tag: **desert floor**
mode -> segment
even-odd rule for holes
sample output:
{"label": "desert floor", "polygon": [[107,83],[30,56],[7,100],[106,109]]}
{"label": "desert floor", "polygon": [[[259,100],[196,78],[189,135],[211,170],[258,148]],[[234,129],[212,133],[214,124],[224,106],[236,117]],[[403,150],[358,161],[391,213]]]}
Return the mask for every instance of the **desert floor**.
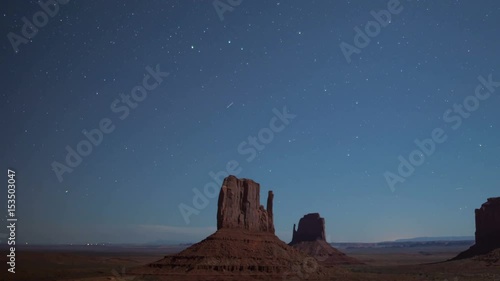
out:
{"label": "desert floor", "polygon": [[[87,249],[81,247],[77,249],[69,248],[46,249],[44,248],[19,250],[16,255],[16,274],[7,273],[6,256],[2,255],[0,260],[3,265],[0,280],[24,280],[35,281],[56,280],[91,281],[160,280],[127,275],[127,269],[161,259],[165,255],[177,253],[182,247],[124,248],[95,247]],[[500,262],[498,255],[485,260],[468,260],[448,262],[444,262],[465,249],[458,247],[430,247],[420,248],[416,247],[403,249],[391,248],[341,249],[345,253],[360,260],[367,264],[356,266],[346,266],[342,268],[343,276],[335,276],[328,280],[379,280],[390,281],[419,280],[461,281],[476,280],[500,281]],[[301,280],[292,278],[289,280]]]}

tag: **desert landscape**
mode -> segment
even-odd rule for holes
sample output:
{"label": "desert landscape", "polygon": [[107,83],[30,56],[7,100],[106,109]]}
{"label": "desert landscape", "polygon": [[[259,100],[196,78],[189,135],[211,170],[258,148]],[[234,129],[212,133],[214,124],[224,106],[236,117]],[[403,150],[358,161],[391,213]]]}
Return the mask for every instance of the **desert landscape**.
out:
{"label": "desert landscape", "polygon": [[[493,281],[500,280],[500,269],[499,265],[500,255],[498,251],[490,255],[459,261],[443,262],[455,256],[467,247],[434,247],[420,247],[389,249],[376,249],[368,248],[343,251],[348,255],[361,261],[365,265],[349,266],[338,266],[344,270],[344,275],[334,276],[327,280],[375,280],[379,281],[390,280],[403,280],[425,281],[429,280],[444,281],[478,280]],[[15,275],[9,276],[2,274],[0,280],[37,280],[44,281],[53,280],[92,281],[120,281],[133,280],[137,281],[170,280],[180,280],[176,278],[163,278],[156,276],[140,276],[128,274],[133,268],[160,260],[168,253],[173,254],[181,249],[177,247],[149,248],[116,248],[112,250],[106,247],[96,247],[92,249],[81,249],[52,247],[48,249],[28,249],[20,250],[18,260],[20,267]],[[291,277],[266,280],[306,280]],[[190,280],[219,280],[215,278],[194,278]],[[6,263],[6,258],[2,257],[2,262]],[[232,280],[244,280],[242,277]]]}
{"label": "desert landscape", "polygon": [[[442,280],[455,281],[500,280],[500,249],[498,245],[499,238],[500,198],[491,198],[476,211],[476,241],[418,241],[345,244],[341,252],[326,241],[325,220],[317,213],[306,214],[293,229],[293,240],[287,244],[274,235],[273,192],[269,191],[266,209],[260,203],[260,185],[252,180],[229,176],[224,181],[219,194],[217,217],[217,231],[202,241],[193,245],[161,246],[66,246],[52,247],[34,246],[21,248],[18,252],[17,262],[21,265],[13,278],[0,280],[71,280],[75,281],[136,280],[297,280],[409,280],[413,281]],[[2,261],[5,265],[8,260],[3,257]]]}
{"label": "desert landscape", "polygon": [[345,281],[500,281],[500,37],[500,0],[264,0],[258,1],[242,0],[8,0],[0,1],[1,66],[0,117],[0,213],[0,281]]}

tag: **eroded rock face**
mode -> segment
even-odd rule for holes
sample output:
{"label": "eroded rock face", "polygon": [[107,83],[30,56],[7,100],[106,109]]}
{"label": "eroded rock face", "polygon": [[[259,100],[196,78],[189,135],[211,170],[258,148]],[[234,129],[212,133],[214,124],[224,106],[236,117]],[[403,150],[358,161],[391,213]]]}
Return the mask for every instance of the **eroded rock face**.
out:
{"label": "eroded rock face", "polygon": [[290,245],[306,241],[313,241],[317,240],[326,241],[325,230],[325,219],[320,217],[319,213],[311,213],[302,217],[299,221],[298,229],[296,231],[296,226],[294,223],[293,230],[293,237]]}
{"label": "eroded rock face", "polygon": [[352,264],[361,264],[361,262],[348,256],[330,245],[326,240],[325,231],[325,220],[321,217],[319,213],[311,213],[304,216],[300,219],[298,228],[296,231],[296,226],[293,227],[293,237],[289,245],[302,252],[313,257],[321,264],[327,267],[335,266],[341,264],[347,265]]}
{"label": "eroded rock face", "polygon": [[250,179],[239,179],[233,176],[228,176],[223,182],[219,196],[217,219],[218,230],[202,241],[193,245],[177,254],[168,256],[160,260],[141,267],[134,268],[129,274],[141,276],[152,276],[159,279],[153,280],[184,280],[188,281],[199,280],[324,280],[331,280],[332,274],[346,275],[338,269],[331,270],[318,263],[315,259],[281,241],[274,233],[273,214],[273,193],[269,192],[267,202],[267,210],[259,204],[260,185]]}
{"label": "eroded rock face", "polygon": [[274,223],[273,208],[273,203],[274,195],[272,191],[269,191],[268,194],[267,205],[268,223],[268,232],[275,233]]}
{"label": "eroded rock face", "polygon": [[476,231],[475,235],[476,245],[479,247],[491,247],[492,249],[500,247],[500,197],[495,198],[489,198],[486,203],[482,204],[481,208],[475,210]]}
{"label": "eroded rock face", "polygon": [[475,234],[475,244],[467,250],[459,254],[454,260],[468,258],[484,254],[500,248],[500,196],[495,198],[489,198],[486,203],[482,204],[481,208],[475,210],[476,231]]}
{"label": "eroded rock face", "polygon": [[260,185],[250,179],[239,179],[234,176],[228,176],[224,181],[222,185],[218,200],[217,223],[217,229],[219,230],[224,228],[229,229],[243,229],[251,231],[266,232],[274,233],[273,214],[273,192],[269,191],[267,203],[267,211],[260,203]]}

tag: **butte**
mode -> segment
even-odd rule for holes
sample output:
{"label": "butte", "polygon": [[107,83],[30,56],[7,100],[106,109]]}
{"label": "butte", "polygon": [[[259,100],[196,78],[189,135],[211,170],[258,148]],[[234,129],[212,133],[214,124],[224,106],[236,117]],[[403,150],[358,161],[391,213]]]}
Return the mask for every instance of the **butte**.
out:
{"label": "butte", "polygon": [[325,230],[325,220],[321,217],[319,213],[311,213],[304,216],[299,221],[298,228],[296,231],[296,225],[293,226],[293,237],[289,245],[317,259],[320,264],[329,267],[339,265],[363,264],[355,258],[350,257],[333,247],[326,241]]}
{"label": "butte", "polygon": [[251,179],[239,179],[234,176],[228,176],[224,180],[219,194],[217,216],[217,231],[200,242],[193,245],[177,254],[166,257],[160,260],[133,270],[131,274],[140,275],[144,278],[153,277],[157,280],[319,280],[326,280],[331,274],[342,273],[342,269],[327,268],[321,265],[313,258],[289,246],[278,238],[275,234],[273,210],[273,192],[269,191],[266,208],[260,205],[260,185]]}
{"label": "butte", "polygon": [[456,260],[469,258],[490,253],[490,252],[495,251],[495,253],[500,254],[500,197],[495,198],[489,198],[480,208],[475,210],[475,223],[476,227],[475,236],[475,244],[465,251],[461,253],[456,257],[451,260]]}

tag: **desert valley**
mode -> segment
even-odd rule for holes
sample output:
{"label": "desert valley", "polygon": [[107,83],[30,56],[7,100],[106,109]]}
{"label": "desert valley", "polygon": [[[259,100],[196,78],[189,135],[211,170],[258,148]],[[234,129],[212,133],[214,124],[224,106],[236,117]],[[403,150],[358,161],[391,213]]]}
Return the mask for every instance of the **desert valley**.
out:
{"label": "desert valley", "polygon": [[[351,243],[334,244],[326,242],[325,221],[318,213],[305,214],[293,228],[293,240],[287,244],[274,235],[274,222],[273,205],[274,193],[269,191],[266,208],[260,205],[260,185],[252,180],[229,176],[224,181],[219,194],[217,217],[217,231],[202,241],[192,245],[142,246],[138,245],[66,246],[35,246],[20,248],[17,259],[19,265],[14,279],[3,277],[0,280],[71,280],[76,281],[133,280],[137,281],[156,280],[342,280],[426,281],[430,280],[451,281],[500,280],[500,198],[491,198],[476,211],[476,241],[408,241],[377,243]],[[7,260],[2,256],[4,266]]]}

